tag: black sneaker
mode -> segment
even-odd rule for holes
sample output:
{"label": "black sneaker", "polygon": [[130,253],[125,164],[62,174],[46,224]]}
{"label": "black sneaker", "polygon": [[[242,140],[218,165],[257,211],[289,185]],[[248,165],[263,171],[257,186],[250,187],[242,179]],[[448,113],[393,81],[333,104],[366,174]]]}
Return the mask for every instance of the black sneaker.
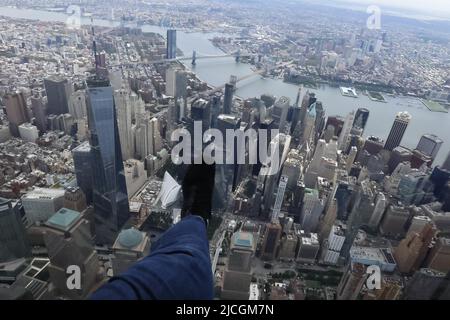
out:
{"label": "black sneaker", "polygon": [[190,164],[182,183],[183,200],[182,217],[184,217],[191,214],[201,216],[205,221],[207,223],[211,216],[212,198],[214,188],[215,174],[215,164],[210,165],[204,163],[200,164]]}

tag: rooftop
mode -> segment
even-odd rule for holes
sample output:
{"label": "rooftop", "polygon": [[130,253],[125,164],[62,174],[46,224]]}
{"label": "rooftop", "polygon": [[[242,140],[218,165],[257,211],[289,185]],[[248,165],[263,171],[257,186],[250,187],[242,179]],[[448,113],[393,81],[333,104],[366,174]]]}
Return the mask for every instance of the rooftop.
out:
{"label": "rooftop", "polygon": [[62,208],[59,210],[52,216],[47,220],[46,225],[47,225],[61,229],[65,231],[69,230],[72,225],[77,221],[81,215],[81,213],[80,212],[65,208]]}

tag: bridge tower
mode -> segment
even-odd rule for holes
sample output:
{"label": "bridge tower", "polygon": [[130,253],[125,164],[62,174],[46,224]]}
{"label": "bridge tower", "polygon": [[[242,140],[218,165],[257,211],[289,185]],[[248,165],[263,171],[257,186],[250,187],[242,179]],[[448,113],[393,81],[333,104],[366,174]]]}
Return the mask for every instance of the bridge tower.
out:
{"label": "bridge tower", "polygon": [[193,50],[192,59],[191,65],[192,63],[192,65],[196,65],[196,52],[197,51]]}
{"label": "bridge tower", "polygon": [[240,49],[238,49],[238,50],[235,54],[235,61],[238,62],[240,61]]}

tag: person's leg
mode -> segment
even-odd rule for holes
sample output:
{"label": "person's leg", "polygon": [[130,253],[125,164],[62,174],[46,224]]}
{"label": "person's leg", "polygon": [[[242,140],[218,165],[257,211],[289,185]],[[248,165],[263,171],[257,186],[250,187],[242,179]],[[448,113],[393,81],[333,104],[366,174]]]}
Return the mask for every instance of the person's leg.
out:
{"label": "person's leg", "polygon": [[184,201],[189,200],[183,207],[183,217],[181,221],[165,232],[152,248],[151,254],[134,265],[124,273],[112,279],[92,295],[90,299],[213,299],[213,279],[206,228],[206,222],[210,217],[211,212],[212,190],[214,186],[214,166],[200,165],[192,165],[188,170],[183,183]]}

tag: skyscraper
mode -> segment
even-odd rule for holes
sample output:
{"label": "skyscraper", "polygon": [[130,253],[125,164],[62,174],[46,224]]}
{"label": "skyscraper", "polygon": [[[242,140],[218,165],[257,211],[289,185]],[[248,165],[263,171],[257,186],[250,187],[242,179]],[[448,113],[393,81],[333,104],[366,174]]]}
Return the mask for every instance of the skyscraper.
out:
{"label": "skyscraper", "polygon": [[46,109],[46,101],[45,101],[41,90],[35,89],[33,92],[31,99],[31,107],[33,114],[34,118],[34,122],[40,132],[45,132],[47,128]]}
{"label": "skyscraper", "polygon": [[282,130],[286,122],[286,120],[289,108],[290,103],[290,99],[286,97],[282,96],[275,103],[273,107],[271,115],[274,120],[274,125],[275,123],[276,128]]}
{"label": "skyscraper", "polygon": [[69,112],[69,99],[73,91],[72,84],[66,79],[62,77],[58,76],[51,76],[43,80],[47,96],[48,103],[47,114],[64,114]]}
{"label": "skyscraper", "polygon": [[426,268],[422,268],[414,273],[412,277],[407,283],[405,288],[404,297],[407,300],[429,300],[433,298],[438,289],[445,280],[445,274],[441,272],[434,270]]}
{"label": "skyscraper", "polygon": [[353,124],[353,127],[357,127],[362,129],[364,130],[366,126],[369,116],[370,112],[368,109],[364,108],[358,108],[356,112]]}
{"label": "skyscraper", "polygon": [[[64,208],[62,208],[45,222],[45,227],[44,239],[50,261],[49,272],[51,281],[59,293],[67,297],[75,299],[85,298],[88,294],[97,280],[97,275],[99,267],[99,263],[90,232],[90,226],[88,221],[83,218],[80,212]],[[72,290],[67,285],[67,273],[68,267],[73,265],[78,266],[81,270],[81,288]]]}
{"label": "skyscraper", "polygon": [[230,83],[226,83],[225,86],[224,94],[223,107],[223,114],[231,114],[231,112],[233,101],[234,85]]}
{"label": "skyscraper", "polygon": [[442,170],[443,169],[450,171],[450,151],[449,154],[448,153],[447,157],[442,166]]}
{"label": "skyscraper", "polygon": [[412,117],[406,110],[397,114],[390,132],[385,144],[384,149],[391,151],[396,147],[400,145],[401,141],[409,123]]}
{"label": "skyscraper", "polygon": [[450,270],[450,239],[445,237],[439,237],[436,241],[428,256],[426,263],[427,267],[447,274]]}
{"label": "skyscraper", "polygon": [[172,29],[168,29],[170,30],[167,30],[166,49],[166,58],[169,59],[175,59],[176,57],[176,49],[177,51],[176,42],[176,30]]}
{"label": "skyscraper", "polygon": [[31,256],[31,250],[27,242],[26,233],[22,220],[20,210],[21,204],[19,203],[15,204],[9,199],[0,198],[0,263],[3,262],[15,259]]}
{"label": "skyscraper", "polygon": [[72,154],[74,163],[75,172],[77,184],[81,189],[85,195],[87,204],[92,204],[92,192],[93,194],[92,185],[92,163],[91,146],[87,141],[72,150]]}
{"label": "skyscraper", "polygon": [[432,224],[426,224],[422,230],[418,233],[412,232],[408,234],[406,238],[402,240],[394,252],[394,255],[399,271],[403,273],[409,273],[419,269],[428,251],[428,249],[434,236],[436,231]]}
{"label": "skyscraper", "polygon": [[282,230],[280,224],[271,223],[266,225],[266,229],[263,242],[262,248],[262,252],[261,257],[265,260],[271,260],[275,259],[278,250],[279,242]]}
{"label": "skyscraper", "polygon": [[232,237],[231,242],[230,253],[228,261],[227,269],[224,274],[223,286],[221,294],[221,299],[248,299],[251,279],[251,265],[252,259],[255,249],[255,245],[253,235],[252,233],[244,232],[236,232]]}
{"label": "skyscraper", "polygon": [[280,178],[280,180],[276,197],[275,203],[273,209],[271,221],[275,224],[278,220],[278,218],[281,208],[288,181],[288,176],[282,175]]}
{"label": "skyscraper", "polygon": [[87,90],[88,98],[87,103],[88,113],[89,139],[91,145],[93,188],[93,198],[96,232],[96,239],[97,243],[106,244],[112,244],[116,238],[118,233],[129,218],[129,208],[120,143],[116,112],[112,88],[107,80],[96,77],[87,81]]}
{"label": "skyscraper", "polygon": [[433,134],[423,134],[418,144],[416,149],[420,151],[424,154],[428,156],[433,160],[434,160],[441,147],[443,143],[443,140]]}
{"label": "skyscraper", "polygon": [[13,136],[18,137],[20,136],[19,131],[19,125],[29,121],[29,119],[26,108],[26,99],[23,92],[17,91],[9,94],[4,97],[4,101],[6,108],[6,113],[9,123],[10,131]]}
{"label": "skyscraper", "polygon": [[350,262],[348,266],[346,271],[342,277],[340,282],[337,288],[337,300],[356,300],[358,297],[367,277],[366,270],[365,266],[359,263],[354,263]]}
{"label": "skyscraper", "polygon": [[348,144],[351,130],[353,125],[355,115],[354,110],[347,115],[347,116],[345,120],[344,125],[338,139],[338,149],[346,152]]}
{"label": "skyscraper", "polygon": [[121,150],[123,159],[129,159],[133,157],[132,142],[133,137],[131,129],[132,123],[131,108],[131,104],[128,91],[126,89],[114,90],[114,100],[116,105],[117,119],[119,135]]}

